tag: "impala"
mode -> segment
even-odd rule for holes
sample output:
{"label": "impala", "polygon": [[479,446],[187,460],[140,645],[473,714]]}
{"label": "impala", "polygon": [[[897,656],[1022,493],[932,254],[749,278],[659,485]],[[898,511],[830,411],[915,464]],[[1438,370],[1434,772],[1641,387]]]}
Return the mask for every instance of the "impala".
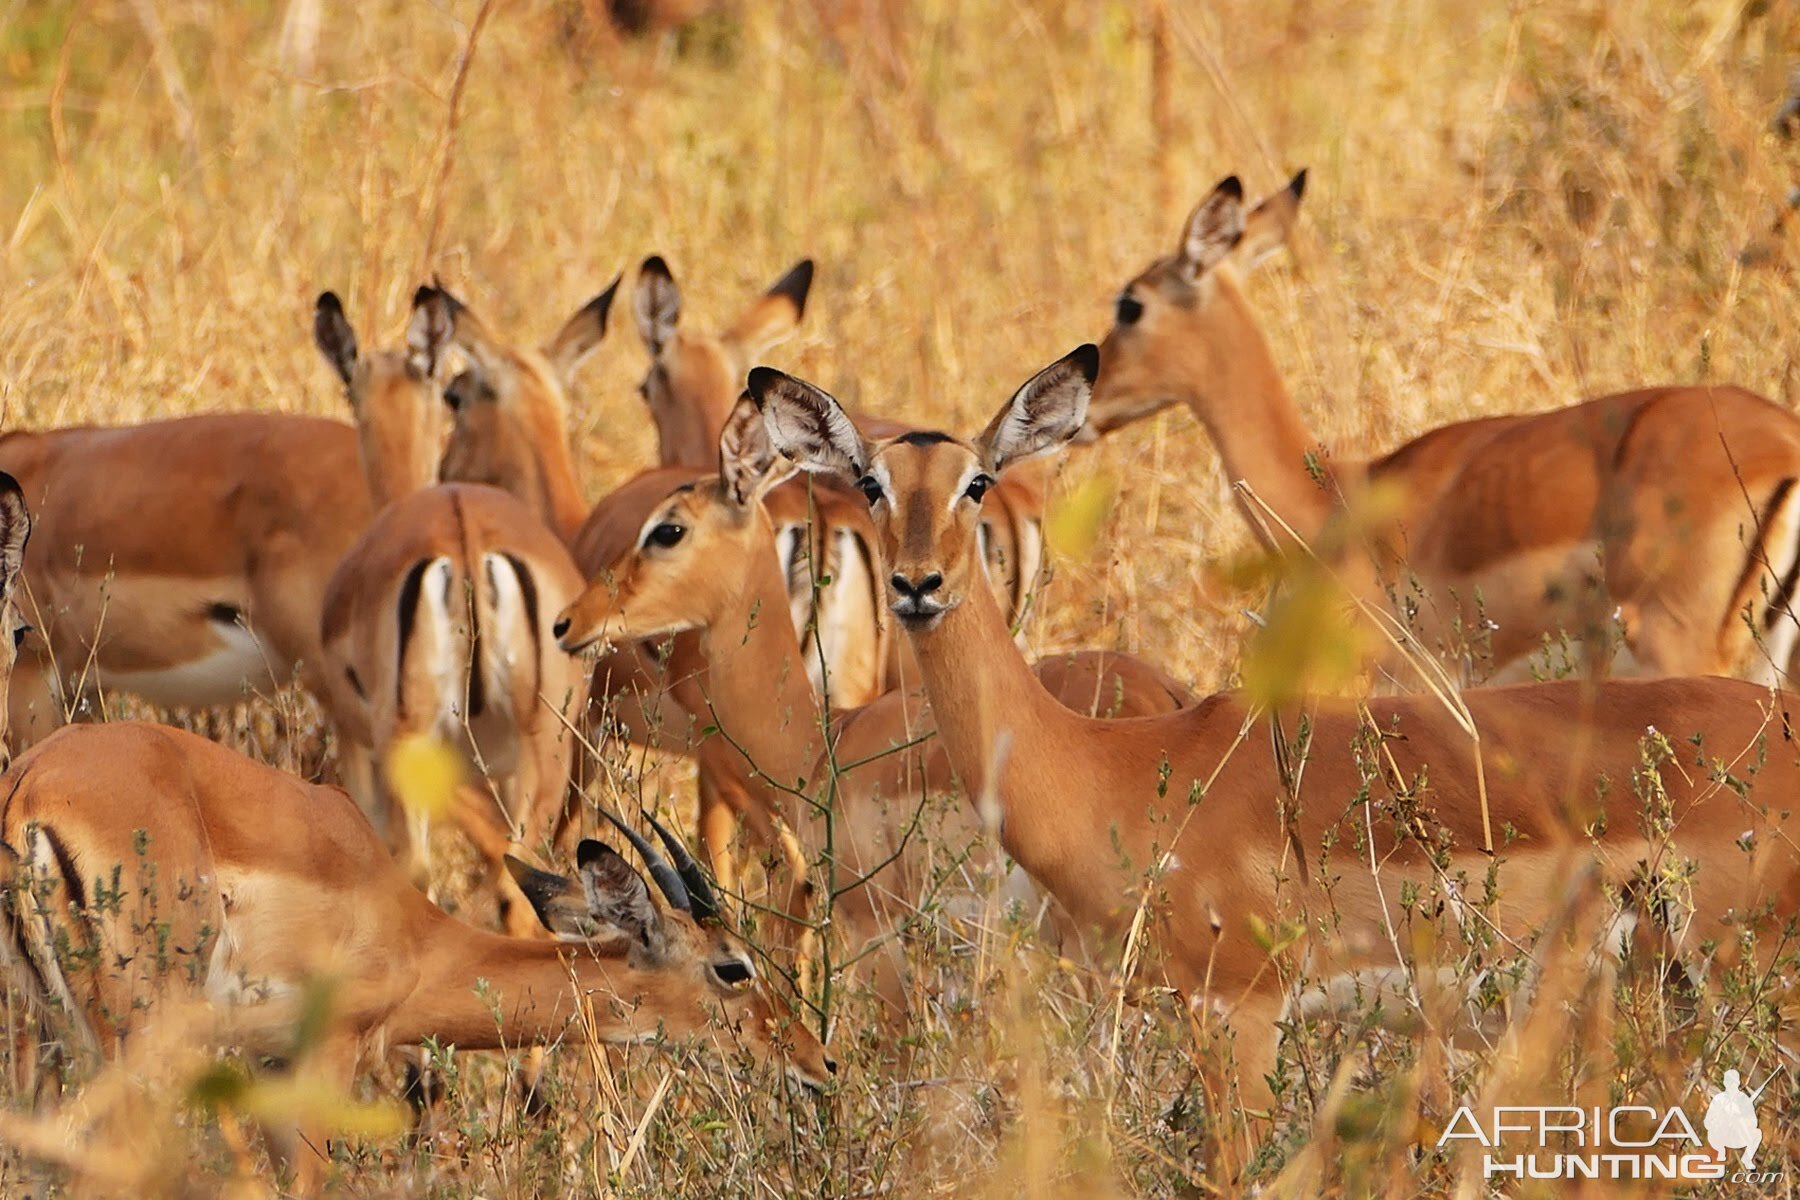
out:
{"label": "impala", "polygon": [[[1023,459],[1059,448],[1082,430],[1101,356],[1090,344],[1026,382],[973,442],[940,435],[867,442],[832,397],[805,382],[759,367],[749,379],[777,449],[807,469],[831,473],[868,491],[888,573],[888,601],[919,661],[940,737],[968,794],[996,796],[1003,847],[1082,924],[1119,944],[1142,904],[1158,915],[1164,974],[1202,1022],[1219,1010],[1233,1031],[1243,1097],[1266,1104],[1280,1018],[1296,971],[1315,979],[1410,968],[1389,932],[1402,893],[1417,894],[1407,913],[1443,907],[1470,928],[1528,942],[1555,907],[1558,881],[1590,863],[1624,896],[1673,896],[1653,914],[1674,952],[1734,958],[1758,930],[1792,921],[1800,910],[1800,820],[1792,816],[1800,771],[1780,708],[1767,689],[1732,680],[1584,681],[1472,690],[1461,699],[1479,743],[1437,698],[1312,699],[1273,717],[1226,693],[1169,716],[1094,720],[1059,705],[1026,666],[981,575],[975,528],[991,482]],[[1272,732],[1307,730],[1297,760],[1268,750]],[[1272,959],[1264,933],[1292,919],[1298,941]]]}
{"label": "impala", "polygon": [[297,678],[316,695],[321,692],[318,616],[332,570],[369,520],[372,505],[358,460],[391,463],[391,475],[419,470],[417,424],[437,403],[442,330],[410,325],[406,348],[361,355],[334,294],[319,299],[316,323],[321,346],[342,380],[358,427],[316,417],[268,413],[211,414],[116,428],[84,427],[0,434],[0,468],[17,476],[39,531],[25,563],[25,609],[39,633],[26,642],[12,690],[11,710],[14,739],[29,744],[111,689],[164,706],[229,705]]}
{"label": "impala", "polygon": [[[484,806],[459,810],[460,822],[487,854],[498,879],[504,848],[513,841],[540,851],[563,808],[573,746],[568,730],[581,711],[583,681],[578,665],[555,649],[548,622],[583,583],[565,547],[522,502],[498,488],[464,484],[427,486],[438,450],[437,441],[422,437],[423,453],[365,457],[371,494],[388,501],[338,566],[325,592],[321,623],[326,707],[338,732],[344,777],[360,804],[422,876],[425,864],[423,836],[408,838],[383,785],[388,753],[406,737],[430,734],[462,750],[478,773],[498,783],[508,834],[495,837]],[[576,315],[556,340],[571,369],[603,338],[610,289]],[[414,326],[447,334],[453,320],[445,293],[422,287],[415,297]],[[327,297],[320,302],[320,345],[330,358],[348,327],[327,337]],[[415,424],[430,427],[445,406],[422,396]],[[481,384],[475,372],[464,372],[450,385],[448,401]],[[508,928],[523,933],[531,924],[523,905],[507,905]]]}
{"label": "impala", "polygon": [[[585,840],[578,849],[579,882],[510,862],[514,876],[558,942],[487,933],[448,916],[415,890],[346,793],[297,779],[186,732],[142,722],[67,728],[19,757],[0,781],[0,851],[15,882],[10,928],[45,998],[58,1002],[88,1050],[113,1055],[142,1039],[154,1046],[158,1019],[174,1020],[181,1005],[215,1014],[217,1040],[250,1056],[288,1057],[319,981],[330,984],[329,1018],[311,1064],[346,1091],[360,1061],[385,1046],[437,1041],[467,1049],[505,1049],[554,1039],[584,1009],[596,1037],[623,1044],[703,1032],[727,1046],[744,1045],[760,1058],[779,1056],[799,1081],[819,1087],[835,1067],[815,1037],[770,1007],[745,944],[718,924],[716,900],[684,850],[673,867],[632,834],[668,904],[659,908],[638,874],[605,844]],[[317,1188],[325,1142],[302,1128],[294,1141],[303,1188]]]}
{"label": "impala", "polygon": [[[829,485],[811,489],[796,481],[771,490],[764,500],[776,523],[795,626],[801,632],[806,668],[816,690],[824,691],[821,663],[829,670],[832,697],[850,707],[866,702],[906,677],[899,646],[884,622],[866,502],[853,491]],[[813,273],[813,262],[803,259],[717,337],[680,326],[681,296],[665,260],[653,255],[641,267],[634,300],[636,325],[653,362],[639,387],[657,427],[661,465],[687,467],[699,474],[711,469],[724,425],[739,396],[745,372],[769,346],[790,334],[803,315]],[[1045,495],[1042,480],[1021,474],[1003,484],[983,522],[984,553],[990,573],[1016,623],[1023,621],[1043,567],[1042,517]],[[909,427],[892,421],[864,420],[864,429],[882,436],[904,432]],[[831,582],[815,592],[814,577]]]}
{"label": "impala", "polygon": [[[861,878],[834,906],[832,921],[852,946],[850,957],[904,927],[937,870],[968,857],[973,876],[1002,873],[980,846],[981,825],[972,808],[951,808],[932,802],[953,790],[949,761],[931,735],[931,718],[917,693],[898,688],[865,706],[826,713],[799,666],[803,651],[792,624],[762,616],[780,609],[787,594],[774,522],[761,500],[790,473],[777,464],[761,415],[747,396],[736,407],[719,441],[717,474],[694,481],[672,482],[630,542],[555,624],[562,646],[573,654],[599,642],[631,642],[696,630],[707,669],[701,718],[715,722],[752,788],[749,822],[764,845],[776,845],[776,816],[797,829],[810,852],[827,852],[833,890]],[[1088,652],[1048,657],[1037,670],[1061,702],[1081,711],[1130,716],[1172,712],[1193,699],[1186,689],[1153,667],[1120,653]],[[898,1012],[904,1012],[902,977],[891,953],[876,958],[877,992]],[[825,790],[834,763],[854,764]],[[829,803],[834,820],[828,844],[822,807]],[[796,791],[812,798],[820,808],[792,799]],[[790,913],[802,908],[798,894],[788,900]]]}
{"label": "impala", "polygon": [[[1305,173],[1246,212],[1237,178],[1223,180],[1191,215],[1175,253],[1154,263],[1124,287],[1101,351],[1101,369],[1087,431],[1100,434],[1169,405],[1186,402],[1214,441],[1229,479],[1245,481],[1295,535],[1312,541],[1350,497],[1377,483],[1396,496],[1399,516],[1375,554],[1390,591],[1407,592],[1409,572],[1423,587],[1419,631],[1429,646],[1484,657],[1496,671],[1563,633],[1586,642],[1585,655],[1598,665],[1610,657],[1609,629],[1615,613],[1636,667],[1645,674],[1750,673],[1767,682],[1786,669],[1800,631],[1790,607],[1800,568],[1800,418],[1753,393],[1731,386],[1669,386],[1611,395],[1547,412],[1486,417],[1439,427],[1368,463],[1323,460],[1282,379],[1240,279],[1282,244],[1298,212]],[[1239,497],[1255,531],[1272,545],[1286,542],[1286,533]]]}

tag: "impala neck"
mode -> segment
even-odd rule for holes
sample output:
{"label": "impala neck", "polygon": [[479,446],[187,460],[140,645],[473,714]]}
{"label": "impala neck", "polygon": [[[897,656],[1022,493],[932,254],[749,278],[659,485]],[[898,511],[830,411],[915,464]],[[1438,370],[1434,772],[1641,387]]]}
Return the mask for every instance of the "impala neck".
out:
{"label": "impala neck", "polygon": [[532,430],[529,444],[538,448],[539,482],[541,493],[538,503],[548,522],[566,542],[571,542],[586,520],[588,510],[576,478],[568,435],[558,412],[551,410],[533,413],[533,419],[540,427]]}
{"label": "impala neck", "polygon": [[[1335,487],[1313,478],[1306,467],[1308,454],[1319,454],[1319,444],[1308,429],[1289,392],[1260,325],[1234,278],[1222,273],[1213,282],[1218,291],[1204,313],[1205,326],[1199,338],[1209,352],[1187,362],[1192,375],[1181,383],[1192,409],[1216,445],[1230,483],[1244,480],[1262,501],[1302,538],[1314,540],[1336,508]],[[1260,506],[1240,495],[1234,497],[1258,537],[1275,549],[1288,540]]]}
{"label": "impala neck", "polygon": [[821,705],[812,690],[798,638],[790,618],[789,599],[770,529],[747,557],[739,585],[702,631],[702,645],[709,672],[705,687],[721,731],[746,752],[752,766],[782,787],[790,787],[809,776],[821,746]]}
{"label": "impala neck", "polygon": [[[546,1042],[558,1036],[576,1011],[576,989],[604,994],[592,1007],[602,1041],[628,1041],[654,1032],[660,1019],[672,1033],[686,1032],[700,1023],[692,1006],[647,1004],[640,1022],[630,1020],[630,1005],[642,992],[649,999],[656,983],[647,972],[629,966],[621,955],[597,955],[592,946],[510,937],[479,930],[442,916],[421,957],[426,965],[414,990],[387,1021],[388,1037],[395,1044],[414,1044],[429,1037],[465,1049],[498,1049]],[[607,1003],[607,996],[617,996],[625,1005]]]}
{"label": "impala neck", "polygon": [[970,593],[930,631],[907,630],[925,683],[935,724],[963,790],[978,807],[990,794],[998,803],[1002,845],[1028,872],[1053,889],[1070,855],[1095,837],[1096,802],[1105,800],[1085,784],[1098,764],[1084,748],[1092,723],[1063,707],[1046,691],[1013,642],[1009,626],[978,567],[973,569]]}

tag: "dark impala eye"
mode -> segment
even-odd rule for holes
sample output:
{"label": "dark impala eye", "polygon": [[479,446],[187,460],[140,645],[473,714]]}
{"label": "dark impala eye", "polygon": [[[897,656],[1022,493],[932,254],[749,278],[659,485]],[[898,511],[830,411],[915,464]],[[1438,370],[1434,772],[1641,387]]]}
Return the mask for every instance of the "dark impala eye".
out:
{"label": "dark impala eye", "polygon": [[879,482],[869,475],[864,475],[857,480],[856,486],[862,491],[870,505],[874,505],[883,498],[883,492]]}
{"label": "dark impala eye", "polygon": [[1116,304],[1116,324],[1126,326],[1134,324],[1142,317],[1144,310],[1144,305],[1129,292],[1119,295]]}
{"label": "dark impala eye", "polygon": [[985,474],[980,474],[971,479],[965,491],[964,496],[975,503],[981,503],[987,491],[995,482],[993,478]]}
{"label": "dark impala eye", "polygon": [[13,639],[15,649],[21,647],[23,642],[28,634],[32,631],[32,626],[28,624],[22,624],[14,630]]}
{"label": "dark impala eye", "polygon": [[652,529],[646,539],[646,543],[665,548],[673,547],[682,541],[687,531],[685,527],[672,523],[662,523]]}
{"label": "dark impala eye", "polygon": [[728,986],[738,986],[750,982],[753,977],[753,970],[748,964],[738,960],[729,960],[714,964],[713,970],[720,981]]}

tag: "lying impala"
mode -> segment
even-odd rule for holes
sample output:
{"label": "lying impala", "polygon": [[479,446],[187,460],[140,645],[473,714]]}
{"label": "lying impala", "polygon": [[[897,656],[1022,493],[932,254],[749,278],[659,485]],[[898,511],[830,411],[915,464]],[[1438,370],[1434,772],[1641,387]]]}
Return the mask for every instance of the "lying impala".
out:
{"label": "lying impala", "polygon": [[[1800,418],[1752,392],[1729,386],[1672,386],[1628,392],[1546,412],[1481,418],[1439,427],[1368,463],[1315,460],[1317,448],[1283,382],[1239,279],[1281,245],[1297,214],[1305,173],[1245,213],[1238,179],[1223,180],[1191,215],[1177,249],[1128,283],[1117,300],[1115,323],[1101,346],[1101,369],[1087,430],[1102,433],[1173,404],[1186,402],[1213,439],[1230,480],[1244,480],[1301,538],[1314,539],[1340,508],[1341,497],[1377,483],[1392,486],[1401,507],[1394,531],[1377,553],[1389,587],[1406,593],[1408,571],[1425,587],[1419,629],[1428,646],[1465,654],[1455,642],[1472,638],[1491,671],[1528,655],[1561,632],[1586,641],[1589,659],[1600,663],[1615,610],[1637,669],[1646,674],[1743,673],[1768,681],[1787,668],[1800,628],[1790,607],[1800,570]],[[1260,537],[1268,522],[1248,513]]]}
{"label": "lying impala", "polygon": [[[828,394],[766,367],[749,376],[776,448],[806,469],[831,473],[870,492],[888,578],[888,599],[920,663],[940,737],[969,795],[995,794],[1004,848],[1082,924],[1119,941],[1142,901],[1158,911],[1166,979],[1206,1021],[1209,1004],[1229,1014],[1244,1097],[1261,1104],[1294,968],[1315,980],[1408,967],[1387,932],[1403,890],[1419,896],[1410,913],[1442,905],[1456,917],[1528,942],[1554,908],[1558,882],[1587,862],[1623,892],[1679,893],[1663,929],[1676,953],[1732,960],[1760,930],[1800,914],[1800,818],[1793,816],[1800,771],[1779,707],[1765,688],[1722,679],[1572,682],[1468,691],[1462,698],[1480,738],[1480,756],[1455,716],[1435,699],[1315,700],[1302,705],[1308,734],[1298,773],[1268,750],[1270,716],[1225,693],[1173,715],[1096,721],[1059,705],[1027,668],[981,578],[975,531],[991,481],[1023,459],[1062,447],[1083,428],[1100,354],[1085,345],[1024,384],[975,441],[916,436],[869,443]],[[1255,933],[1293,920],[1300,936],[1289,957],[1274,963]],[[1667,798],[1640,803],[1639,790]]]}
{"label": "lying impala", "polygon": [[[328,1029],[312,1053],[314,1065],[346,1091],[361,1059],[384,1048],[434,1040],[466,1049],[505,1049],[555,1039],[585,1006],[598,1038],[623,1044],[703,1032],[726,1046],[744,1045],[760,1058],[780,1057],[801,1082],[819,1087],[836,1068],[814,1036],[770,1007],[745,944],[718,924],[716,900],[685,850],[674,868],[632,834],[668,905],[659,908],[636,871],[604,844],[584,840],[579,849],[580,881],[509,864],[540,918],[561,942],[486,933],[448,916],[413,888],[366,820],[341,790],[309,784],[181,730],[134,722],[67,728],[21,756],[0,780],[0,855],[15,880],[10,928],[46,997],[58,1000],[88,1049],[110,1055],[129,1048],[182,1000],[213,1006],[219,1041],[256,1057],[290,1055],[316,980],[333,981]],[[287,1140],[304,1190],[315,1191],[326,1164],[317,1130]],[[144,922],[142,905],[152,905],[157,921]]]}
{"label": "lying impala", "polygon": [[[423,837],[408,838],[385,791],[383,766],[391,749],[410,735],[431,734],[464,751],[476,773],[498,783],[507,832],[496,836],[484,804],[461,821],[487,855],[497,876],[509,841],[541,853],[561,812],[574,748],[570,730],[586,698],[579,664],[557,651],[548,627],[555,613],[582,589],[582,581],[565,547],[522,502],[498,488],[467,484],[433,485],[365,453],[371,494],[389,500],[343,558],[325,591],[321,627],[327,707],[338,733],[345,778],[358,801],[423,876]],[[610,288],[578,313],[556,340],[572,368],[601,342],[612,293]],[[447,333],[452,319],[444,293],[423,287],[415,298],[414,326]],[[318,341],[329,358],[350,336],[352,366],[356,351],[347,326],[335,328],[322,299]],[[507,907],[508,929],[529,932],[532,918],[516,903]],[[421,397],[420,423],[440,419],[442,403]],[[480,383],[467,372],[452,383],[448,401]],[[423,462],[433,466],[438,443],[429,441]]]}
{"label": "lying impala", "polygon": [[[810,489],[798,480],[771,490],[764,501],[776,525],[795,627],[801,632],[806,668],[815,689],[823,693],[821,660],[830,671],[832,698],[849,707],[868,702],[907,676],[883,614],[866,500],[851,490],[829,484]],[[691,468],[697,476],[712,469],[724,424],[739,397],[745,373],[767,348],[789,335],[803,316],[813,274],[813,262],[803,259],[718,336],[680,327],[680,293],[664,259],[653,255],[641,267],[634,300],[636,325],[653,362],[640,387],[657,429],[662,466]],[[1021,475],[1000,487],[982,525],[984,559],[1015,623],[1023,622],[1043,567],[1042,517],[1045,499],[1042,480]],[[900,434],[909,427],[890,421],[863,419],[862,428],[876,436]],[[831,582],[815,592],[814,577]],[[632,512],[634,530],[644,513]]]}
{"label": "lying impala", "polygon": [[439,390],[432,330],[410,327],[407,348],[358,356],[336,297],[326,293],[318,309],[335,343],[326,352],[343,382],[358,428],[323,418],[269,413],[212,414],[117,428],[84,427],[0,434],[0,468],[16,475],[36,516],[39,535],[25,561],[25,607],[39,634],[27,640],[12,691],[13,736],[29,744],[108,690],[126,691],[162,706],[224,706],[298,677],[315,694],[321,693],[319,615],[327,580],[371,516],[371,505],[358,460],[394,460],[395,471],[424,469],[411,455],[421,412],[434,414]]}
{"label": "lying impala", "polygon": [[[832,924],[848,943],[851,962],[884,941],[890,952],[874,957],[878,992],[896,1014],[904,1014],[906,991],[895,935],[912,921],[916,903],[947,865],[966,861],[971,876],[997,874],[999,864],[979,849],[981,826],[972,808],[943,808],[954,781],[920,696],[897,688],[869,705],[822,714],[818,698],[800,670],[802,647],[790,623],[760,617],[780,607],[787,592],[774,519],[761,501],[791,472],[777,465],[761,414],[746,396],[732,414],[719,441],[717,474],[672,486],[654,507],[635,538],[558,619],[554,631],[571,654],[600,642],[630,642],[696,630],[708,671],[708,708],[696,716],[715,722],[737,754],[756,801],[749,822],[765,845],[776,845],[774,816],[799,830],[809,852],[827,851],[823,816],[792,797],[798,791],[823,804],[833,761],[849,765],[829,794],[835,821],[826,864],[834,891],[862,878],[833,908]],[[1047,658],[1036,670],[1059,701],[1078,711],[1133,716],[1176,711],[1194,697],[1157,669],[1123,654],[1084,652]],[[802,912],[802,897],[788,900],[789,912]]]}

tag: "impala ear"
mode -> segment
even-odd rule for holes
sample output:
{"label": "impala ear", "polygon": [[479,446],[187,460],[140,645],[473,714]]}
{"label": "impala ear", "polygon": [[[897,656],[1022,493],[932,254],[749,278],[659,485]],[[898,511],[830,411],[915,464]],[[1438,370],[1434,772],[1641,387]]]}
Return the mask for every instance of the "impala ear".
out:
{"label": "impala ear", "polygon": [[656,958],[661,958],[666,948],[662,914],[651,898],[644,880],[621,855],[606,844],[587,838],[578,846],[577,857],[580,878],[590,914],[620,930]]}
{"label": "impala ear", "polygon": [[651,256],[642,263],[633,299],[633,314],[641,337],[652,358],[658,357],[666,344],[674,335],[680,316],[681,304],[679,291],[666,263],[660,256]]}
{"label": "impala ear", "polygon": [[1060,448],[1076,436],[1086,421],[1088,404],[1099,367],[1099,351],[1093,344],[1084,344],[1036,374],[1001,408],[975,445],[989,471],[996,475],[1014,463]]}
{"label": "impala ear", "polygon": [[509,854],[503,859],[510,876],[520,889],[545,927],[562,937],[589,941],[603,931],[603,927],[591,914],[582,888],[564,876],[534,868]]}
{"label": "impala ear", "polygon": [[21,486],[12,475],[0,471],[0,598],[9,595],[16,586],[23,568],[24,555],[31,529],[31,521]]}
{"label": "impala ear", "polygon": [[1177,257],[1186,278],[1192,282],[1223,260],[1236,246],[1244,231],[1243,188],[1236,175],[1225,178],[1195,209],[1185,226]]}
{"label": "impala ear", "polygon": [[350,383],[358,355],[357,338],[345,315],[339,298],[332,291],[325,291],[317,297],[314,320],[315,343],[346,385]]}
{"label": "impala ear", "polygon": [[1229,254],[1233,264],[1241,271],[1248,273],[1285,245],[1297,220],[1300,202],[1305,190],[1307,171],[1303,169],[1297,173],[1286,187],[1260,201],[1245,218],[1243,233],[1237,245]]}
{"label": "impala ear", "polygon": [[744,312],[725,334],[726,338],[744,349],[753,357],[791,334],[802,320],[814,272],[814,265],[810,259],[802,259]]}
{"label": "impala ear", "polygon": [[412,314],[407,329],[408,366],[414,374],[425,379],[436,378],[444,366],[446,355],[456,335],[457,317],[463,306],[448,293],[435,286],[425,285],[415,291]]}
{"label": "impala ear", "polygon": [[728,499],[738,508],[745,509],[756,503],[767,489],[791,473],[791,469],[776,472],[777,457],[762,413],[747,392],[739,400],[727,418],[720,437],[720,476]]}
{"label": "impala ear", "polygon": [[805,470],[833,474],[852,484],[864,474],[871,456],[853,423],[835,399],[817,387],[773,369],[759,366],[749,371],[748,391],[762,413],[773,449]]}
{"label": "impala ear", "polygon": [[545,356],[566,386],[580,365],[601,343],[607,330],[609,314],[622,278],[620,275],[571,317],[544,348]]}

